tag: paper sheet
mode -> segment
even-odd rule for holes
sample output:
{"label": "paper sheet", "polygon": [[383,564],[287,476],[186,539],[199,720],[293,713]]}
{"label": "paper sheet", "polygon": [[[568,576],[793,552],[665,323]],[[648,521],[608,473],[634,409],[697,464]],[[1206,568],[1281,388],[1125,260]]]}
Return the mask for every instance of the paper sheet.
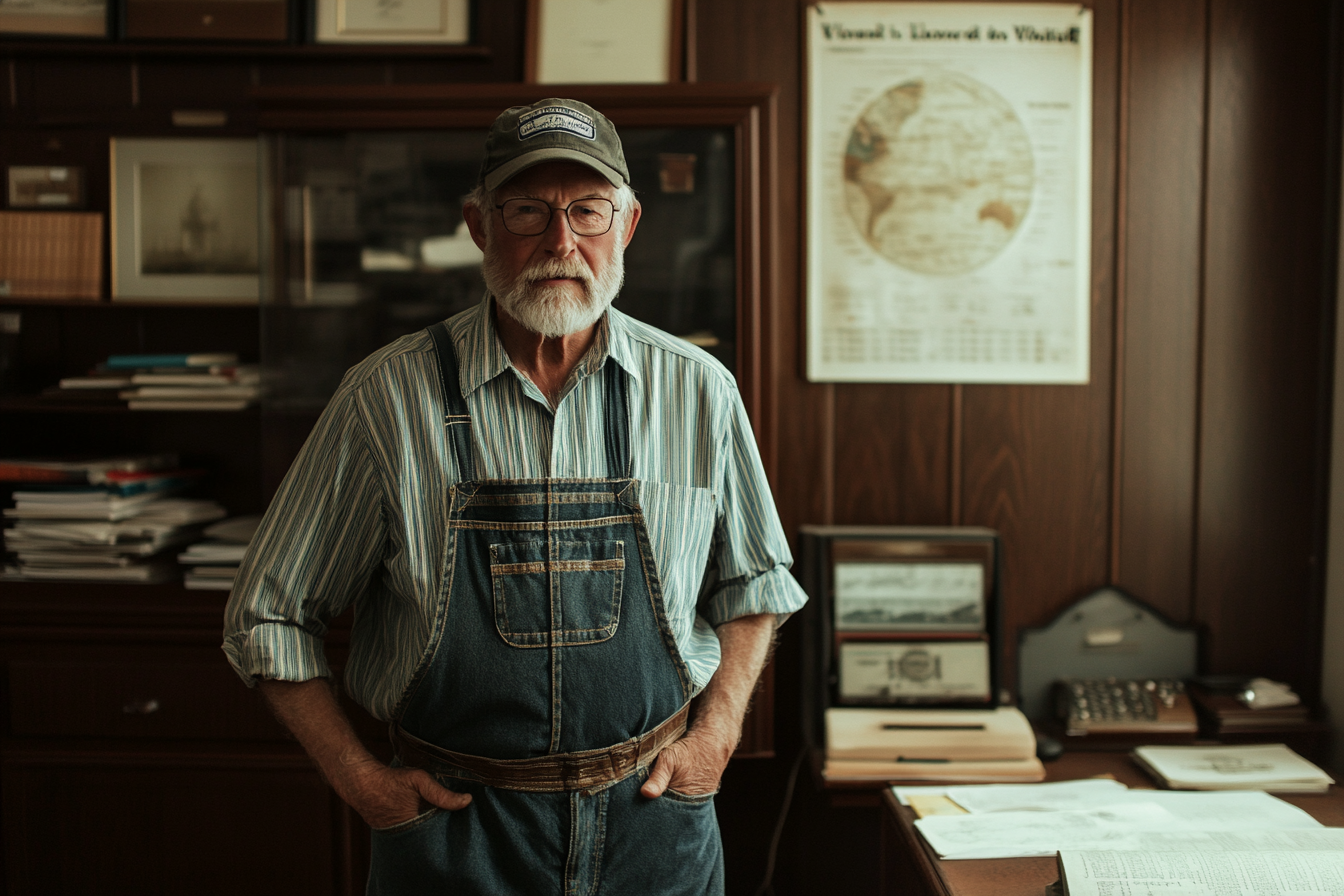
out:
{"label": "paper sheet", "polygon": [[1095,778],[1081,780],[1033,784],[1007,784],[947,787],[947,796],[970,813],[1019,810],[1024,811],[1087,809],[1112,800],[1118,794],[1125,794],[1129,788],[1114,779]]}
{"label": "paper sheet", "polygon": [[915,825],[940,856],[947,859],[992,858],[1052,855],[1063,849],[1166,850],[1177,848],[1236,849],[1274,834],[1286,848],[1292,848],[1280,837],[1327,830],[1308,814],[1276,798],[1257,792],[1219,793],[1182,793],[1147,791],[1132,791],[1111,795],[1115,802],[1094,808],[1056,811],[1000,811],[954,816],[933,816],[916,820]]}
{"label": "paper sheet", "polygon": [[1062,851],[1060,859],[1066,892],[1071,896],[1321,896],[1344,893],[1344,852],[1270,851],[1260,850],[1252,852],[1183,852],[1132,853]]}

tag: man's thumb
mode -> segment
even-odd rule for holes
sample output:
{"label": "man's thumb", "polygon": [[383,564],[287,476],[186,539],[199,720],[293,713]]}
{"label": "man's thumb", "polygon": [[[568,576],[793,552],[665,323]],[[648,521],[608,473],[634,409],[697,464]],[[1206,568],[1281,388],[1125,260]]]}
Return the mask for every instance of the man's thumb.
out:
{"label": "man's thumb", "polygon": [[669,783],[673,772],[673,762],[667,754],[666,750],[658,756],[648,779],[641,788],[641,794],[649,798],[657,798],[661,796]]}
{"label": "man's thumb", "polygon": [[471,802],[472,798],[470,794],[459,793],[444,787],[438,783],[427,772],[421,771],[413,778],[416,789],[424,800],[439,808],[451,811],[462,809]]}

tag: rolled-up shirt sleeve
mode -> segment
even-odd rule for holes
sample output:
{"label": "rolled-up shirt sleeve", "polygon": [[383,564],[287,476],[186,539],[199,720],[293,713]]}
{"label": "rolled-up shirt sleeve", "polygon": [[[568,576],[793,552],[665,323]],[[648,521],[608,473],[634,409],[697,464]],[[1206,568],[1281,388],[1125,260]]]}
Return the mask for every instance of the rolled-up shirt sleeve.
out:
{"label": "rolled-up shirt sleeve", "polygon": [[718,486],[719,509],[711,561],[714,583],[701,598],[699,611],[714,627],[743,616],[767,613],[777,614],[777,625],[804,605],[808,597],[789,570],[793,560],[769,487],[749,421],[739,396],[735,392],[721,456],[724,463]]}
{"label": "rolled-up shirt sleeve", "polygon": [[326,408],[275,495],[242,562],[225,612],[224,651],[237,673],[251,685],[258,679],[304,680],[331,676],[322,645],[330,621],[352,604],[378,566],[384,550],[385,528],[382,511],[382,485],[370,452],[368,433],[351,390],[341,389]]}

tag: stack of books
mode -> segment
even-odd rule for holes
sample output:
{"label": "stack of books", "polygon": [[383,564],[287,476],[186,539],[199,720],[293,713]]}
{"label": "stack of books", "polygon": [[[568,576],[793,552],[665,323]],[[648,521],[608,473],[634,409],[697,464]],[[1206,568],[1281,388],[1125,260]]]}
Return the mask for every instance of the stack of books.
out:
{"label": "stack of books", "polygon": [[156,582],[174,578],[177,571],[167,550],[201,538],[201,525],[225,516],[225,510],[214,501],[189,499],[175,496],[198,480],[200,471],[177,469],[174,455],[147,455],[138,457],[85,461],[0,460],[0,476],[27,483],[12,493],[13,506],[5,508],[4,545],[9,558],[4,569],[4,578],[23,580],[78,580]]}
{"label": "stack of books", "polygon": [[1248,678],[1234,686],[1215,687],[1196,685],[1191,686],[1190,693],[1208,737],[1217,738],[1230,734],[1300,727],[1311,721],[1310,708],[1303,703],[1282,701],[1268,706],[1256,705],[1245,697],[1247,692],[1257,680]]}
{"label": "stack of books", "polygon": [[46,390],[44,396],[52,400],[125,401],[131,410],[241,410],[255,404],[262,394],[261,374],[258,365],[240,363],[236,353],[198,353],[194,354],[113,355],[86,375],[62,378],[56,387]]}
{"label": "stack of books", "polygon": [[178,562],[189,566],[184,575],[184,586],[190,589],[209,589],[230,590],[244,555],[260,521],[259,514],[226,519],[207,527],[204,531],[205,539],[191,545],[178,556]]}

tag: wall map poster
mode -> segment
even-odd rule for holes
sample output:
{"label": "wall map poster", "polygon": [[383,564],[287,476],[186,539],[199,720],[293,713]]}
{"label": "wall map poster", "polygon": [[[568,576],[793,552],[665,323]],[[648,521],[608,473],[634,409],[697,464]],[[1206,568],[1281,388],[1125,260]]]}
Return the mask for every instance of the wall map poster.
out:
{"label": "wall map poster", "polygon": [[1090,255],[1091,12],[1079,6],[1061,4],[840,2],[808,8],[808,378],[814,381],[1017,383],[1084,383],[1088,378]]}

